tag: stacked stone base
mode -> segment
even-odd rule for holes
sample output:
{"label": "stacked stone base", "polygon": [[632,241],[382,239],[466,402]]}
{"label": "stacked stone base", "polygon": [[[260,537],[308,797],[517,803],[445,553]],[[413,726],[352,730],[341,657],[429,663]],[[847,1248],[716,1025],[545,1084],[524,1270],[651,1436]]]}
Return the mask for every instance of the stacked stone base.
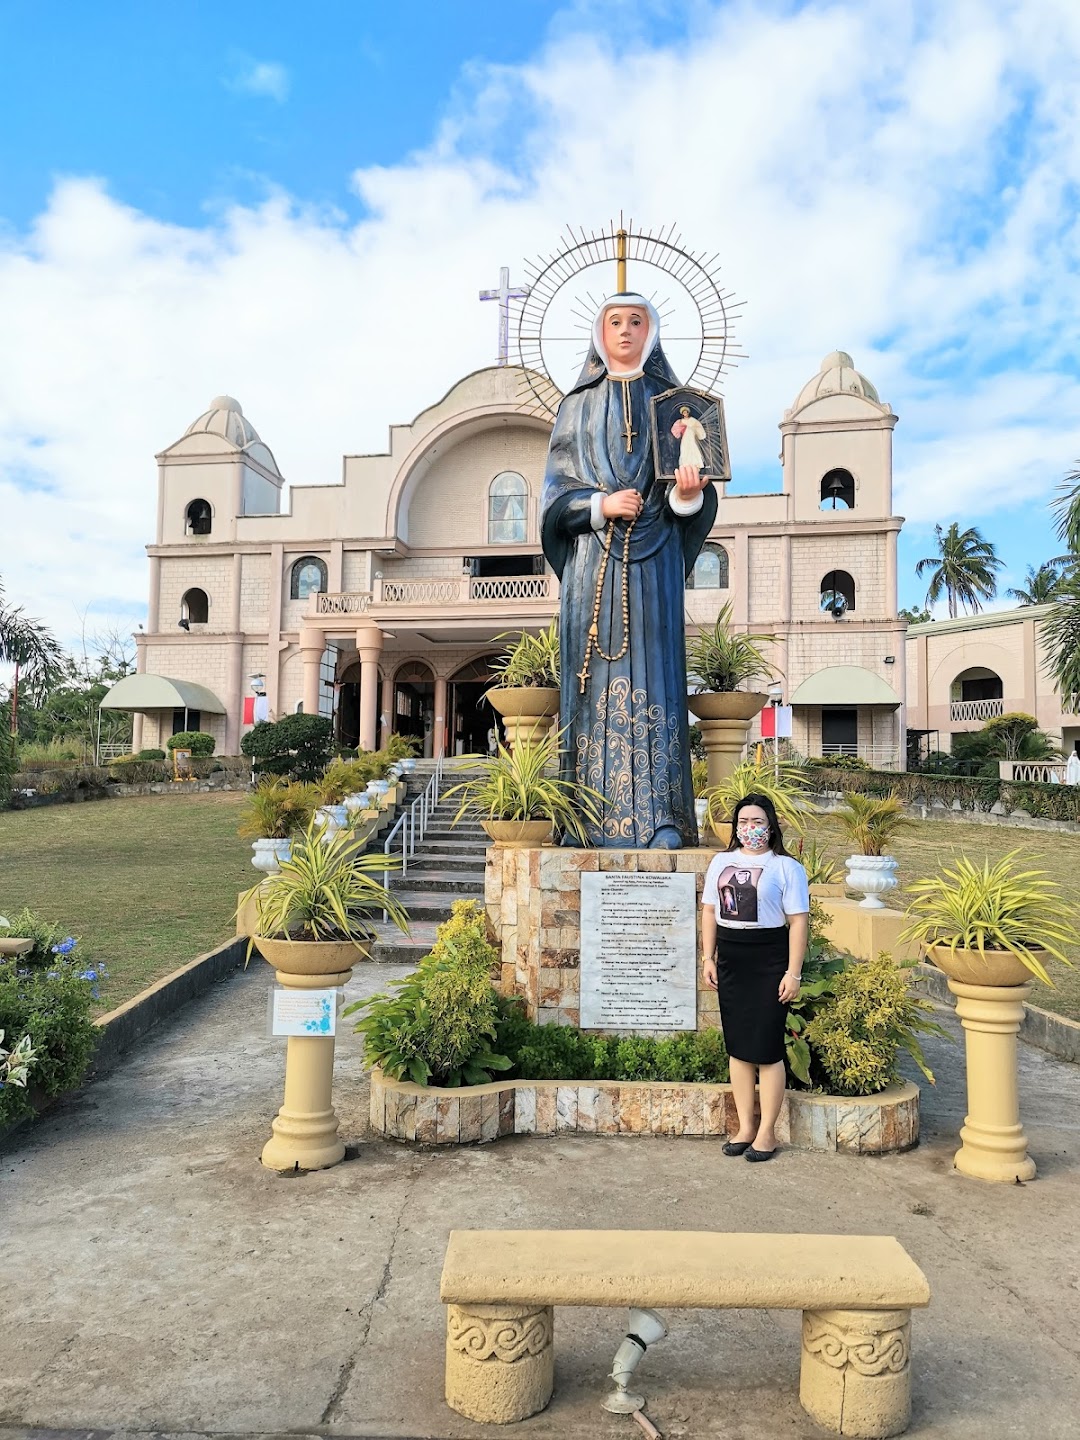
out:
{"label": "stacked stone base", "polygon": [[[490,1142],[509,1135],[622,1135],[677,1136],[724,1139],[737,1133],[738,1119],[729,1085],[604,1082],[588,1084],[548,1081],[508,1081],[458,1089],[440,1089],[391,1080],[376,1068],[371,1075],[371,1124],[374,1132],[390,1139],[430,1146]],[[916,1146],[919,1136],[919,1088],[907,1082],[870,1097],[847,1098],[787,1091],[776,1128],[778,1143],[790,1148],[861,1155],[898,1153]]]}
{"label": "stacked stone base", "polygon": [[[700,848],[676,851],[628,850],[582,850],[552,846],[536,848],[492,845],[486,853],[485,899],[489,921],[501,950],[501,988],[503,993],[523,998],[529,1018],[537,1024],[579,1025],[580,1018],[581,873],[586,872],[688,873],[696,875],[696,903],[699,907],[705,874],[716,850]],[[716,992],[701,988],[698,992],[698,1029],[719,1027],[719,1012]],[[696,947],[694,961],[701,984]]]}

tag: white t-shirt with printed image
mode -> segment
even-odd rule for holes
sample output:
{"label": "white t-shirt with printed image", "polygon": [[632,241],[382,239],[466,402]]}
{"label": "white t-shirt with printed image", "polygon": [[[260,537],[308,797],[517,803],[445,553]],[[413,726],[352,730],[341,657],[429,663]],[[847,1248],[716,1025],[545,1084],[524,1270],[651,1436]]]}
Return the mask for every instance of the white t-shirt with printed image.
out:
{"label": "white t-shirt with printed image", "polygon": [[784,925],[790,915],[808,913],[810,906],[809,888],[805,867],[793,857],[778,855],[771,850],[752,856],[740,850],[719,852],[711,862],[705,878],[701,905],[713,907],[718,925],[734,928],[776,928]]}

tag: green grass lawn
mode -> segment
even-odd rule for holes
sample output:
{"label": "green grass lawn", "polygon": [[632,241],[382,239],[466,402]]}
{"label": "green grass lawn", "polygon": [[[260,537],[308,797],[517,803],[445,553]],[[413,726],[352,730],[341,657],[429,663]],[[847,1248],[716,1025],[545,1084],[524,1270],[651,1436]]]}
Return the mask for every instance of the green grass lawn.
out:
{"label": "green grass lawn", "polygon": [[[1058,884],[1064,897],[1074,903],[1080,896],[1080,834],[1042,832],[1034,830],[927,820],[902,831],[889,848],[900,862],[899,874],[901,887],[932,873],[961,853],[978,863],[987,855],[992,862],[1019,848],[1024,867],[1043,870]],[[1066,968],[1051,962],[1050,971],[1055,980],[1055,988],[1049,988],[1034,980],[1030,1002],[1080,1021],[1080,934],[1068,953],[1075,968]],[[807,834],[814,834],[838,860],[852,851],[835,820],[826,815],[815,821]],[[892,908],[904,908],[902,890],[886,899]]]}
{"label": "green grass lawn", "polygon": [[[83,938],[88,954],[105,959],[111,973],[102,993],[100,1010],[107,1010],[232,935],[236,894],[259,878],[250,865],[250,845],[235,836],[243,794],[228,793],[115,800],[0,814],[0,913],[10,916],[26,904]],[[962,851],[974,859],[997,858],[1019,847],[1027,864],[1047,871],[1071,900],[1077,898],[1080,873],[1080,836],[926,820],[903,832],[895,845],[902,885],[931,872]],[[1057,989],[1034,985],[1033,1002],[1080,1020],[1080,969],[1056,967]],[[836,821],[823,815],[811,829],[838,859],[850,852]],[[1080,935],[1069,956],[1080,966]]]}
{"label": "green grass lawn", "polygon": [[101,991],[100,1014],[231,936],[237,893],[259,878],[250,865],[250,843],[236,837],[237,818],[245,797],[241,792],[112,800],[0,813],[0,913],[9,917],[27,905],[81,938],[88,956],[105,960],[110,973]]}

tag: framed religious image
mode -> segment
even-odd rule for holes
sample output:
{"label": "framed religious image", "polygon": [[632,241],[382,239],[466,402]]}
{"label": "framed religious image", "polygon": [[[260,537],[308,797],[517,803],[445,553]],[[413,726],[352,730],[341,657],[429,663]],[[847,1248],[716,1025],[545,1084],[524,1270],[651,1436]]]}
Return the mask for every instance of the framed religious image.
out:
{"label": "framed religious image", "polygon": [[661,393],[652,399],[654,460],[655,472],[659,479],[673,481],[676,468],[681,465],[695,465],[709,481],[729,480],[731,476],[723,403],[721,399],[687,387],[679,387]]}

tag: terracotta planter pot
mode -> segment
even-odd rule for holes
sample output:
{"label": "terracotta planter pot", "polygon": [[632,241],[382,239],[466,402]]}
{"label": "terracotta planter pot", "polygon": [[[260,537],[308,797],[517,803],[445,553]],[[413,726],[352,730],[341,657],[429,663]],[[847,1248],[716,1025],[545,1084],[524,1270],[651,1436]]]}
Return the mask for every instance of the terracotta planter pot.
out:
{"label": "terracotta planter pot", "polygon": [[553,830],[552,822],[544,820],[508,821],[482,820],[482,827],[495,843],[514,846],[537,847],[551,842]]}
{"label": "terracotta planter pot", "polygon": [[[983,957],[977,950],[958,949],[954,952],[941,945],[926,945],[927,957],[951,979],[966,985],[1010,988],[1028,984],[1033,978],[1032,972],[1011,952],[987,951]],[[1047,957],[1045,951],[1033,951],[1045,965]]]}
{"label": "terracotta planter pot", "polygon": [[350,970],[358,962],[368,958],[371,945],[365,944],[359,946],[339,941],[309,942],[254,936],[255,945],[265,960],[276,970],[285,974],[299,976],[323,976],[341,974]]}
{"label": "terracotta planter pot", "polygon": [[559,689],[546,687],[493,687],[486,692],[485,697],[497,712],[504,717],[553,717],[559,713]]}
{"label": "terracotta planter pot", "polygon": [[730,692],[705,692],[687,696],[688,709],[698,720],[740,720],[749,721],[761,712],[768,700],[767,694],[755,692],[734,691]]}

